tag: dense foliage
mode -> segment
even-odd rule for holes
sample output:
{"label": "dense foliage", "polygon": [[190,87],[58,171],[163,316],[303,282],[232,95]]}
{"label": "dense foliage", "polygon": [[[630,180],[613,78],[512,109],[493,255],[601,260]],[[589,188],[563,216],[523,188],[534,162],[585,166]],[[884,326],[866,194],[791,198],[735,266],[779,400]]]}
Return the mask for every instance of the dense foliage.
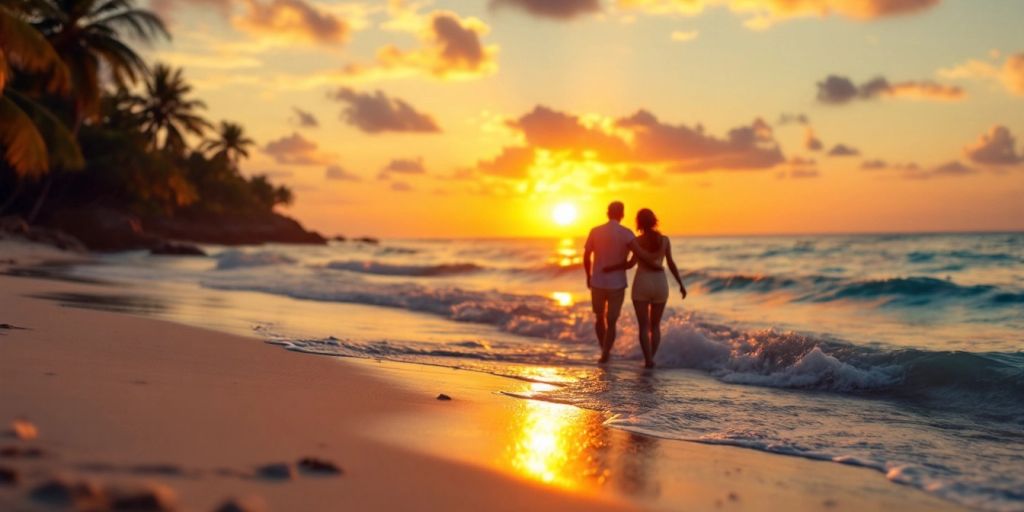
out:
{"label": "dense foliage", "polygon": [[135,7],[134,0],[0,0],[0,215],[19,214],[33,221],[39,214],[63,206],[105,206],[145,215],[172,216],[181,213],[263,213],[292,200],[291,190],[271,184],[264,176],[244,177],[237,166],[255,144],[238,124],[223,121],[216,129],[201,115],[206,104],[195,98],[180,69],[145,63],[128,42],[146,42],[169,35],[162,21],[154,13]]}

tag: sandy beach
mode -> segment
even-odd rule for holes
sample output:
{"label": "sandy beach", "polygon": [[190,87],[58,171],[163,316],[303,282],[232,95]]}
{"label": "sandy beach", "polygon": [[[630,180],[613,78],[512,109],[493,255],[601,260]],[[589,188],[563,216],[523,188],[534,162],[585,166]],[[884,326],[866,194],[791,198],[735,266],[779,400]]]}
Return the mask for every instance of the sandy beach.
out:
{"label": "sandy beach", "polygon": [[[515,398],[499,392],[526,392],[537,384],[447,368],[367,360],[320,357],[291,352],[255,339],[124,314],[64,307],[35,297],[51,292],[112,293],[110,289],[80,283],[2,276],[2,322],[17,328],[0,331],[0,417],[7,426],[17,419],[30,422],[39,432],[32,440],[5,435],[0,466],[15,475],[16,482],[0,487],[0,508],[17,511],[47,508],[33,491],[55,478],[66,483],[91,482],[109,499],[155,488],[159,503],[183,510],[213,510],[228,500],[267,510],[584,510],[777,510],[952,509],[951,505],[911,488],[892,484],[879,473],[864,469],[727,447],[655,439],[604,427],[605,415],[568,406]],[[54,257],[52,252],[8,244],[3,247],[7,267]],[[297,464],[304,457],[336,465],[343,473],[309,471]],[[437,400],[441,392],[453,400]]]}

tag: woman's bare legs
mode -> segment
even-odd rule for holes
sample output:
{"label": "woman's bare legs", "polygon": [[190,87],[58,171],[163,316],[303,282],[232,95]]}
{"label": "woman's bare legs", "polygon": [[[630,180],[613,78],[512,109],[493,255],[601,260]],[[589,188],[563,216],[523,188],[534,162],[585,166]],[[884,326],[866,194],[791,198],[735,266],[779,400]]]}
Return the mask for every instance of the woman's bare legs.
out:
{"label": "woman's bare legs", "polygon": [[659,348],[661,339],[661,333],[660,326],[663,314],[667,303],[650,303],[650,330],[651,358],[652,362]]}
{"label": "woman's bare legs", "polygon": [[636,301],[633,303],[635,310],[637,319],[639,342],[644,356],[646,368],[653,368],[654,364],[649,332],[650,326],[650,313],[649,309],[650,303],[645,301]]}

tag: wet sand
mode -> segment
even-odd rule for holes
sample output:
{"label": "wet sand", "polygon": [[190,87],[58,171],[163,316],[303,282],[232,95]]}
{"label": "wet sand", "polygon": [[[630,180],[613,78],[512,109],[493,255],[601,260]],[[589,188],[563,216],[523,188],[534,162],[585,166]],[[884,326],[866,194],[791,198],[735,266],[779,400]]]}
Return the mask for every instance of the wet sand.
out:
{"label": "wet sand", "polygon": [[[535,384],[453,369],[366,360],[344,360],[296,353],[252,339],[122,313],[71,308],[37,297],[48,294],[117,294],[110,287],[0,275],[0,322],[24,329],[0,329],[0,427],[6,431],[15,419],[23,419],[38,429],[35,439],[0,438],[0,468],[12,471],[18,480],[12,485],[0,483],[0,510],[30,510],[44,506],[31,492],[58,474],[65,482],[92,481],[108,501],[139,486],[156,489],[163,502],[182,510],[213,510],[230,497],[248,500],[251,509],[286,510],[847,510],[880,509],[935,510],[956,508],[914,489],[890,483],[876,471],[734,448],[661,440],[603,427],[604,414],[561,405],[512,398],[500,392],[529,392]],[[0,261],[14,258],[19,265],[53,255],[20,253],[9,245],[0,245]],[[436,400],[441,392],[453,400]]]}

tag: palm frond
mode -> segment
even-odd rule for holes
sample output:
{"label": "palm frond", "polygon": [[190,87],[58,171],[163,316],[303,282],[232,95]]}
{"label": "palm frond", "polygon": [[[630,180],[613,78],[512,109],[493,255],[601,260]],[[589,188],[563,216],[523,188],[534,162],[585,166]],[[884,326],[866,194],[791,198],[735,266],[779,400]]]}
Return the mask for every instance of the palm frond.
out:
{"label": "palm frond", "polygon": [[170,39],[171,35],[162,19],[153,12],[141,9],[129,8],[108,16],[97,19],[93,24],[112,28],[117,31],[126,30],[135,38],[145,41],[150,41],[159,37]]}
{"label": "palm frond", "polygon": [[43,35],[35,27],[4,7],[0,7],[0,53],[5,54],[5,59],[10,66],[29,72],[46,72],[50,74],[48,88],[54,92],[66,92],[70,85],[68,70],[55,50]]}
{"label": "palm frond", "polygon": [[49,160],[44,140],[32,120],[16,103],[6,96],[0,96],[0,145],[3,149],[3,156],[19,176],[39,176],[49,171]]}
{"label": "palm frond", "polygon": [[30,118],[44,142],[51,168],[65,170],[80,170],[85,164],[81,150],[74,136],[64,123],[45,107],[16,91],[8,91],[7,93],[15,104]]}

